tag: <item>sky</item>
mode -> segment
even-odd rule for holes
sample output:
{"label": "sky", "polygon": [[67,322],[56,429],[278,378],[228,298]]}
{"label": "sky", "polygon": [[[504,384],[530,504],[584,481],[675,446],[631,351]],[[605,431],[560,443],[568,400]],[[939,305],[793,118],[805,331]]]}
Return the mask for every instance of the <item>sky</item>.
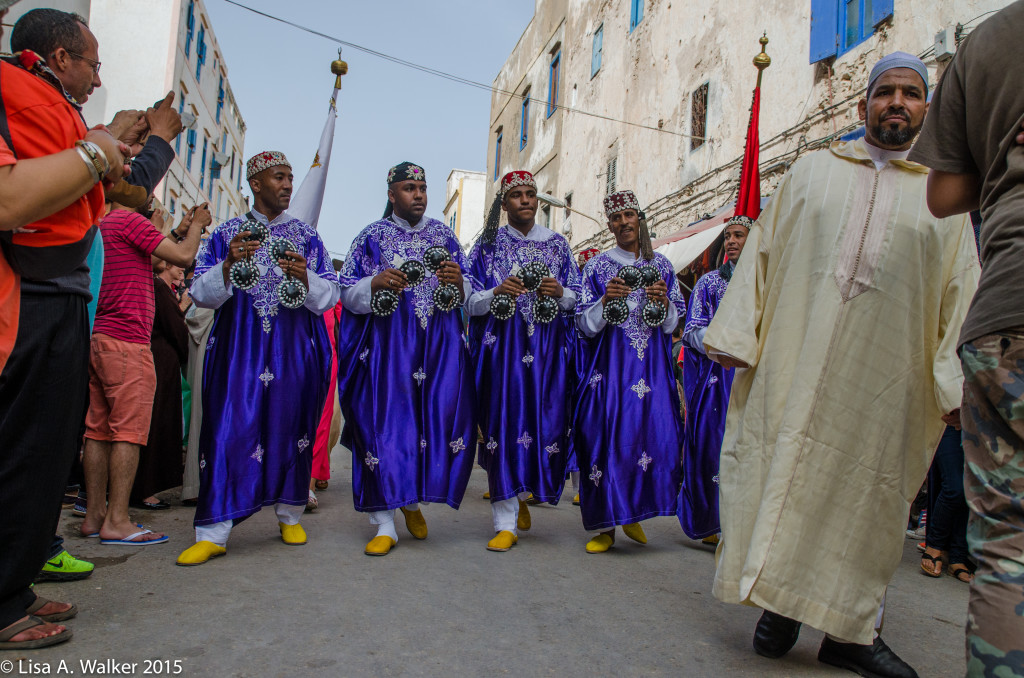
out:
{"label": "sky", "polygon": [[[395,64],[345,46],[341,58],[350,65],[337,103],[339,113],[325,199],[318,227],[329,251],[345,255],[354,237],[368,224],[380,218],[386,203],[386,180],[388,168],[405,160],[423,165],[428,181],[428,216],[442,219],[447,175],[452,168],[485,171],[489,138],[490,93]],[[337,55],[338,44],[257,15],[221,0],[204,0],[227,66],[229,81],[247,127],[244,152],[247,158],[260,150],[280,150],[287,155],[294,168],[296,189],[312,162],[326,118],[334,80],[329,67]],[[504,3],[476,0],[455,0],[370,2],[351,0],[240,0],[243,4],[367,48],[490,85],[533,15],[534,0],[514,0]]]}

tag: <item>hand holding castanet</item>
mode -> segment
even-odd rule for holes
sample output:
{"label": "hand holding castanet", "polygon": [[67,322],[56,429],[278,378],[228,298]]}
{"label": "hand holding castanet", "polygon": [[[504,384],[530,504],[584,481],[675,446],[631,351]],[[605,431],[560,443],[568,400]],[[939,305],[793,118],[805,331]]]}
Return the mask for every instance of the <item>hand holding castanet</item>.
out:
{"label": "hand holding castanet", "polygon": [[374,276],[371,282],[371,291],[375,293],[382,290],[389,290],[397,293],[403,290],[408,284],[408,280],[404,273],[395,268],[389,268]]}
{"label": "hand holding castanet", "polygon": [[540,288],[538,290],[539,295],[551,297],[559,300],[564,294],[564,288],[554,277],[546,277],[542,279]]}
{"label": "hand holding castanet", "polygon": [[302,282],[304,286],[308,288],[307,259],[300,254],[289,249],[286,253],[287,257],[278,260],[279,265],[285,273]]}
{"label": "hand holding castanet", "polygon": [[449,260],[442,263],[437,269],[436,274],[440,282],[444,284],[451,284],[455,285],[461,289],[463,285],[463,276],[460,268],[457,262]]}
{"label": "hand holding castanet", "polygon": [[653,301],[657,302],[667,309],[669,301],[668,300],[668,287],[664,280],[659,280],[646,289],[647,297]]}
{"label": "hand holding castanet", "polygon": [[516,297],[526,293],[527,291],[522,282],[517,276],[510,276],[494,288],[494,295],[504,294]]}
{"label": "hand holding castanet", "polygon": [[632,290],[621,278],[616,277],[609,280],[606,287],[606,291],[602,299],[602,304],[607,305],[609,301],[616,299],[628,297]]}

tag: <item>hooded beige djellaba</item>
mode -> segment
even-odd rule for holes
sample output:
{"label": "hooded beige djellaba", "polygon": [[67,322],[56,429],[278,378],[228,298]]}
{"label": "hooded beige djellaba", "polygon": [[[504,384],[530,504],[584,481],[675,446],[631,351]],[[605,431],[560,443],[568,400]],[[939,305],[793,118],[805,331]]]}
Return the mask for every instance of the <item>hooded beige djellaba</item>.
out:
{"label": "hooded beige djellaba", "polygon": [[761,606],[851,642],[870,644],[883,594],[901,558],[909,506],[922,483],[944,427],[941,416],[960,407],[962,376],[955,343],[980,273],[972,226],[966,217],[935,219],[925,203],[927,168],[905,160],[893,160],[877,171],[863,140],[836,143],[795,163],[750,232],[742,258],[704,341],[709,354],[726,353],[752,366],[735,373],[720,469],[722,539],[713,593],[724,602]]}

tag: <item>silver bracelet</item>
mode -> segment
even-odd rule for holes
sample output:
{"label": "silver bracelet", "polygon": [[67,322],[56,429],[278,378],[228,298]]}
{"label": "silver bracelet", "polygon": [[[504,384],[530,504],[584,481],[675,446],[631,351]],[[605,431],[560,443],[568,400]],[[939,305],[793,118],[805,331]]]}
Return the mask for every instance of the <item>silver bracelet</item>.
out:
{"label": "silver bracelet", "polygon": [[94,142],[83,140],[81,144],[87,151],[89,156],[94,156],[99,159],[103,167],[101,174],[103,176],[110,172],[111,165],[104,152],[99,145]]}
{"label": "silver bracelet", "polygon": [[101,178],[92,160],[83,148],[79,146],[75,146],[75,150],[88,168],[94,184],[98,183]]}

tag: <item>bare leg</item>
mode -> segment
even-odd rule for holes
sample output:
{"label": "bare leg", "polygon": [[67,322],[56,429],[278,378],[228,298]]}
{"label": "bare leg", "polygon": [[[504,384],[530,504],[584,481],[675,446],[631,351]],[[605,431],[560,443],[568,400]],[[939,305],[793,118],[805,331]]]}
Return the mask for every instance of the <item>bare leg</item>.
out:
{"label": "bare leg", "polygon": [[[109,473],[109,500],[107,514],[100,532],[103,539],[123,539],[139,531],[135,524],[131,521],[128,509],[131,489],[134,482],[138,462],[140,445],[124,442],[114,442],[110,456]],[[136,541],[146,541],[163,537],[162,533],[150,533],[137,538]]]}
{"label": "bare leg", "polygon": [[91,498],[88,502],[86,516],[80,528],[82,535],[87,535],[99,532],[104,523],[107,510],[106,500],[108,479],[108,467],[111,451],[111,443],[86,438],[83,454],[83,466],[87,496]]}

